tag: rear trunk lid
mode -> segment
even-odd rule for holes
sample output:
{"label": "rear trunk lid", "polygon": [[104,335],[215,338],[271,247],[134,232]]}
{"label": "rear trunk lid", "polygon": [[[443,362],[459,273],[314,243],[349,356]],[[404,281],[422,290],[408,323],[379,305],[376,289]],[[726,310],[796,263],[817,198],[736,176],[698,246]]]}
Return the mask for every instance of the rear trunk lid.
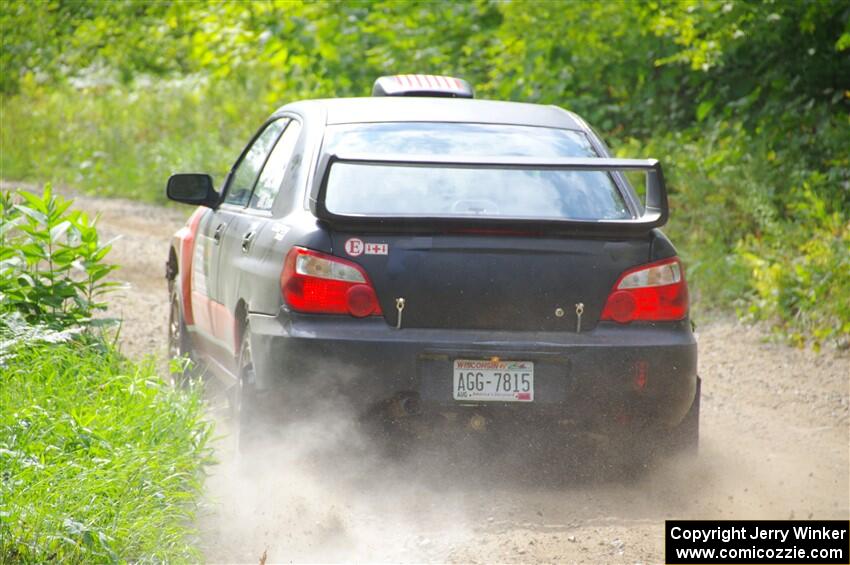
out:
{"label": "rear trunk lid", "polygon": [[[371,279],[388,324],[398,324],[397,301],[404,299],[401,327],[531,331],[577,331],[580,312],[582,332],[592,330],[598,322],[611,289],[624,270],[649,261],[651,230],[665,223],[668,211],[662,171],[658,161],[588,157],[473,156],[432,152],[428,154],[325,154],[311,194],[310,208],[331,234],[334,254],[361,264]],[[646,173],[646,204],[641,206],[619,176],[622,170]]]}
{"label": "rear trunk lid", "polygon": [[387,323],[394,326],[398,323],[397,299],[405,299],[401,327],[537,331],[577,331],[577,310],[581,304],[581,331],[592,330],[597,324],[609,292],[620,274],[629,267],[646,262],[650,254],[649,236],[616,240],[575,236],[531,236],[510,234],[470,233],[417,234],[334,230],[332,234],[334,255],[362,264],[373,282]]}

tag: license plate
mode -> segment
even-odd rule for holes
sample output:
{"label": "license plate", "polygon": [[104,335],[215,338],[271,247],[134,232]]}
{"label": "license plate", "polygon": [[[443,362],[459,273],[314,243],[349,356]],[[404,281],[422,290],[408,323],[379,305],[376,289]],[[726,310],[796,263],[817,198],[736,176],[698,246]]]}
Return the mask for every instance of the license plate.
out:
{"label": "license plate", "polygon": [[529,402],[534,401],[534,363],[530,361],[454,360],[453,396],[454,400],[478,401]]}

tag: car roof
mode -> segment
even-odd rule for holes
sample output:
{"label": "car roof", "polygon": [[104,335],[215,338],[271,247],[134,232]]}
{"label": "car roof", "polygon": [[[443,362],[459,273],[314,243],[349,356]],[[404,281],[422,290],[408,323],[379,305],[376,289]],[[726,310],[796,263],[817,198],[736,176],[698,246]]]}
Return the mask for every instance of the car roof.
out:
{"label": "car roof", "polygon": [[310,114],[324,110],[327,125],[362,123],[395,122],[456,122],[521,125],[579,130],[584,129],[578,118],[571,113],[556,106],[500,101],[436,97],[377,97],[322,99],[302,101],[282,106],[276,113],[288,111]]}

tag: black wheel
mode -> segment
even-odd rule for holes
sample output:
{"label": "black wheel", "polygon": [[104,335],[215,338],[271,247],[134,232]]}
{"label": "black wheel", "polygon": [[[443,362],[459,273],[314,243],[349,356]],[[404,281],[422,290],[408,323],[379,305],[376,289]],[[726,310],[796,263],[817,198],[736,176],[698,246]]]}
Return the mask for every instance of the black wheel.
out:
{"label": "black wheel", "polygon": [[192,352],[190,343],[183,317],[177,280],[169,280],[169,312],[168,335],[168,357],[171,362],[170,369],[170,374],[173,384],[177,386],[184,386],[191,377]]}
{"label": "black wheel", "polygon": [[260,400],[256,392],[256,377],[250,335],[250,327],[246,325],[243,329],[238,361],[239,377],[238,381],[231,392],[231,401],[234,429],[234,435],[237,446],[237,451],[243,453],[258,445],[264,436],[268,434],[271,428],[264,404]]}

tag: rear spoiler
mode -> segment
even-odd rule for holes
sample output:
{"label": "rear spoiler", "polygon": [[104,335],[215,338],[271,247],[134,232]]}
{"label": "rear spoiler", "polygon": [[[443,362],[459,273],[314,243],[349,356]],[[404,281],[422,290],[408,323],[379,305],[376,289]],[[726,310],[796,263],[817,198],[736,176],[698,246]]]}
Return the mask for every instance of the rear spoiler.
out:
{"label": "rear spoiler", "polygon": [[[607,234],[639,234],[664,225],[668,219],[668,204],[666,188],[660,163],[654,159],[580,158],[550,157],[545,158],[512,156],[498,157],[391,154],[374,155],[358,153],[344,154],[327,154],[322,157],[310,198],[310,207],[316,217],[336,226],[349,226],[353,228],[388,229],[479,228],[509,227],[535,232],[575,232]],[[466,217],[431,217],[342,215],[331,212],[325,206],[325,196],[330,168],[336,162],[370,165],[386,165],[420,167],[442,166],[460,168],[487,168],[616,172],[629,171],[643,171],[646,175],[646,201],[639,217],[623,220],[555,220],[517,217],[484,218]]]}

